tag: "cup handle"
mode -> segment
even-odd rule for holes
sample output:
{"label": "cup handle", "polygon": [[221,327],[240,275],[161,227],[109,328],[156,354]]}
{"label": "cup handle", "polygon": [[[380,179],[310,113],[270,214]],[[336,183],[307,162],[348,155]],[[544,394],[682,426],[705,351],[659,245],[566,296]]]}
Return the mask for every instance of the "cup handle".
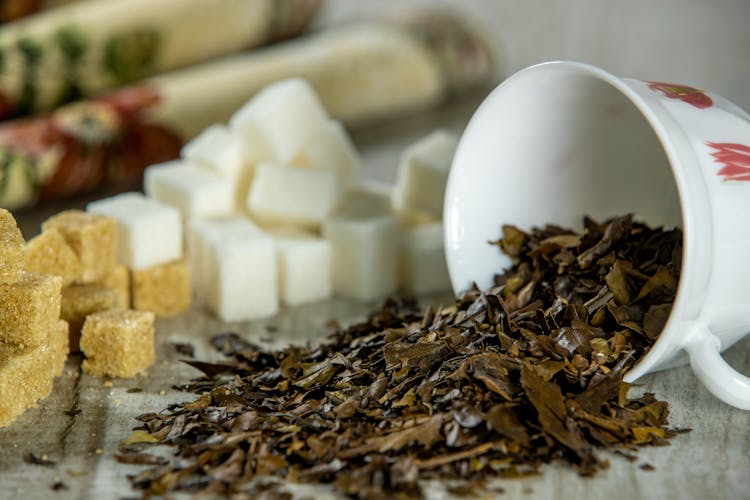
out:
{"label": "cup handle", "polygon": [[713,334],[708,326],[704,324],[695,326],[690,339],[684,348],[688,352],[692,370],[707,389],[717,397],[728,404],[741,409],[750,410],[750,378],[743,375],[730,366],[723,358],[720,352],[721,344],[719,339]]}

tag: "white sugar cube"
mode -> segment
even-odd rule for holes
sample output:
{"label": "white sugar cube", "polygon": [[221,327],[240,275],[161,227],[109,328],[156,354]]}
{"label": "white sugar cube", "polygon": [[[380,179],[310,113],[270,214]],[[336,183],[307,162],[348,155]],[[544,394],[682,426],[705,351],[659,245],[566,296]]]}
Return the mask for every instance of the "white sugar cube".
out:
{"label": "white sugar cube", "polygon": [[278,229],[270,232],[276,247],[279,278],[279,289],[281,300],[286,304],[292,306],[313,302],[329,298],[332,293],[332,278],[331,274],[332,260],[332,251],[330,242],[303,231],[287,229],[282,231]]}
{"label": "white sugar cube", "polygon": [[400,228],[408,228],[437,221],[435,218],[424,212],[408,211],[394,211],[392,207],[392,187],[388,184],[376,181],[364,181],[349,187],[343,196],[341,204],[349,213],[362,214],[370,214],[377,213],[382,215],[389,214],[395,215]]}
{"label": "white sugar cube", "polygon": [[262,231],[247,218],[240,216],[232,216],[218,219],[194,218],[189,219],[186,225],[187,238],[186,236],[188,261],[191,268],[192,287],[199,302],[206,300],[208,284],[216,278],[211,275],[212,270],[208,267],[208,261],[211,245],[215,242],[220,242],[222,238],[253,237]]}
{"label": "white sugar cube", "polygon": [[277,312],[279,306],[276,255],[273,240],[248,220],[237,217],[221,220],[195,222],[191,224],[191,243],[197,251],[193,253],[193,259],[202,260],[203,264],[198,266],[203,294],[210,309],[223,321],[244,321],[271,316]]}
{"label": "white sugar cube", "polygon": [[380,215],[392,215],[393,211],[391,205],[391,186],[385,183],[376,181],[362,181],[347,188],[342,196],[341,201],[336,211],[349,217],[365,218]]}
{"label": "white sugar cube", "polygon": [[395,209],[399,211],[416,211],[425,212],[437,219],[442,219],[443,201],[447,179],[451,164],[457,145],[457,137],[445,131],[439,129],[411,146],[404,151],[399,164],[396,184],[393,195],[393,204]]}
{"label": "white sugar cube", "polygon": [[138,270],[176,260],[182,256],[182,228],[180,214],[176,208],[148,198],[140,193],[125,193],[87,204],[87,211],[111,217],[117,221],[118,229],[118,260],[132,270]]}
{"label": "white sugar cube", "polygon": [[389,186],[379,183],[370,182],[359,184],[348,189],[335,213],[324,221],[322,228],[323,237],[331,242],[333,268],[333,290],[338,296],[364,301],[379,300],[397,290],[397,268],[398,234],[397,222],[391,210]]}
{"label": "white sugar cube", "polygon": [[330,171],[262,163],[257,166],[248,197],[248,208],[251,215],[264,224],[288,224],[317,227],[335,208],[340,198],[340,184],[335,174]]}
{"label": "white sugar cube", "polygon": [[205,287],[204,268],[205,257],[203,249],[203,231],[205,231],[205,225],[209,222],[208,220],[192,218],[187,221],[185,226],[186,234],[185,242],[186,244],[186,252],[190,269],[191,281],[191,287],[197,303],[205,301]]}
{"label": "white sugar cube", "polygon": [[277,162],[278,158],[264,128],[262,127],[260,122],[254,121],[249,121],[240,125],[230,129],[231,134],[238,139],[241,147],[241,151],[244,162],[252,168],[258,163],[263,162]]}
{"label": "white sugar cube", "polygon": [[410,228],[402,232],[399,256],[399,279],[401,287],[404,291],[415,294],[421,294],[443,292],[451,290],[451,286],[444,251],[443,228],[439,221]]}
{"label": "white sugar cube", "polygon": [[407,229],[422,225],[438,222],[441,222],[441,218],[435,217],[425,212],[404,210],[395,212],[400,226],[403,229]]}
{"label": "white sugar cube", "polygon": [[192,289],[197,303],[205,303],[207,282],[206,274],[207,248],[207,237],[211,227],[214,222],[212,219],[192,218],[185,223],[186,233],[186,252],[190,269]]}
{"label": "white sugar cube", "polygon": [[303,144],[298,145],[298,150],[282,151],[281,158],[287,157],[292,164],[334,171],[342,182],[346,182],[356,174],[361,167],[361,160],[357,151],[343,126],[338,121],[329,121],[325,126],[311,131],[309,139]]}
{"label": "white sugar cube", "polygon": [[387,213],[388,208],[374,196],[364,201],[356,195],[357,191],[350,191],[335,214],[325,220],[322,226],[323,237],[331,242],[333,287],[334,293],[340,296],[362,301],[372,301],[381,299],[397,290],[397,267],[398,229],[395,217]]}
{"label": "white sugar cube", "polygon": [[273,161],[275,157],[270,146],[258,127],[245,127],[240,130],[231,130],[224,125],[216,124],[209,127],[182,148],[182,157],[195,163],[202,165],[230,181],[234,185],[236,206],[244,207],[245,202],[255,164],[260,161]]}
{"label": "white sugar cube", "polygon": [[225,244],[213,246],[209,258],[209,266],[215,270],[215,280],[209,283],[207,297],[208,305],[220,319],[227,322],[253,320],[272,316],[278,312],[279,302],[277,283],[277,271],[273,244],[270,238],[259,238],[236,240]]}
{"label": "white sugar cube", "polygon": [[292,78],[269,85],[257,94],[232,116],[229,123],[231,128],[239,130],[249,126],[257,125],[262,129],[269,140],[280,162],[287,163],[310,142],[310,138],[316,131],[325,127],[328,121],[327,113],[313,88],[304,79]]}
{"label": "white sugar cube", "polygon": [[226,126],[219,124],[215,124],[210,126],[184,146],[181,151],[182,158],[205,166],[221,176],[234,181],[240,177],[244,169],[243,148],[240,138],[230,132]]}
{"label": "white sugar cube", "polygon": [[217,217],[231,214],[234,210],[236,201],[235,194],[235,186],[231,180],[224,178],[197,164],[184,160],[177,160],[149,166],[144,173],[144,190],[146,194],[156,200],[175,206],[185,218],[193,216],[210,217]]}

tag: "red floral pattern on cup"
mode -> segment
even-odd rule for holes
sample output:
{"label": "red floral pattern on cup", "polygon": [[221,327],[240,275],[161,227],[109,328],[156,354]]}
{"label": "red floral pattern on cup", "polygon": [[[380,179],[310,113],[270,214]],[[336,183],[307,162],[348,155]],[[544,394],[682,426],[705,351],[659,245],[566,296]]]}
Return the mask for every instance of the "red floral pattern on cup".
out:
{"label": "red floral pattern on cup", "polygon": [[714,149],[710,154],[715,160],[724,166],[716,174],[724,178],[722,180],[743,181],[750,181],[750,147],[746,145],[735,143],[723,143],[705,142],[708,146]]}
{"label": "red floral pattern on cup", "polygon": [[711,107],[713,103],[712,99],[702,90],[692,87],[678,84],[659,82],[647,82],[650,89],[668,98],[681,100],[699,109],[705,109]]}

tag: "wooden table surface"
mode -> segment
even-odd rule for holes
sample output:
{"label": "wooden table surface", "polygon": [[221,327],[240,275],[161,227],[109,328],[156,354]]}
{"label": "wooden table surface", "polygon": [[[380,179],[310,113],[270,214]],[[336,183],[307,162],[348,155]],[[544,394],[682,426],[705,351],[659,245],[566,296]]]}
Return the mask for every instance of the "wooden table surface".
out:
{"label": "wooden table surface", "polygon": [[[181,362],[170,342],[192,342],[198,359],[218,359],[206,342],[211,334],[232,330],[269,347],[321,336],[326,332],[325,321],[334,317],[345,323],[363,317],[372,306],[333,300],[322,303],[286,310],[272,320],[227,326],[198,310],[157,322],[157,363],[146,376],[111,380],[80,374],[78,358],[71,358],[63,376],[57,380],[52,395],[35,408],[26,412],[11,426],[0,431],[0,498],[48,499],[53,498],[120,498],[134,495],[126,476],[143,468],[117,463],[112,455],[136,424],[134,417],[142,412],[159,411],[168,403],[193,399],[193,395],[173,390],[172,385],[198,375],[196,371]],[[671,403],[671,425],[678,427],[691,427],[694,431],[674,438],[670,446],[641,449],[634,464],[616,456],[611,456],[611,468],[592,478],[582,478],[572,469],[561,464],[546,465],[541,476],[500,482],[507,498],[554,499],[598,498],[719,499],[750,498],[750,420],[748,414],[722,404],[703,389],[686,366],[643,378],[644,389]],[[727,358],[736,368],[750,373],[750,341],[743,341],[728,353]],[[29,452],[46,456],[58,463],[51,467],[26,464],[22,457]],[[332,496],[329,489],[304,487],[300,496],[319,498]],[[430,484],[430,498],[447,498],[439,484]],[[69,489],[54,492],[51,485],[61,480]],[[646,462],[656,469],[646,472],[638,467]],[[267,332],[266,325],[273,325],[279,329],[273,333]],[[73,417],[64,412],[76,409],[81,411]],[[128,389],[138,387],[144,392],[128,393]]]}
{"label": "wooden table surface", "polygon": [[[55,498],[119,498],[137,495],[129,486],[127,475],[143,468],[116,463],[113,454],[137,423],[133,418],[140,413],[160,410],[170,402],[193,399],[192,395],[174,390],[171,386],[198,376],[198,372],[181,362],[170,342],[190,342],[195,346],[197,359],[219,359],[207,343],[212,334],[232,330],[269,348],[320,337],[327,334],[326,321],[336,319],[343,324],[363,318],[375,305],[334,300],[286,310],[266,321],[224,325],[198,307],[177,317],[157,319],[157,363],[146,375],[127,380],[111,380],[80,374],[80,359],[71,357],[63,376],[57,380],[51,396],[21,416],[12,426],[0,430],[0,498],[46,499]],[[669,446],[641,450],[635,463],[612,455],[611,468],[592,478],[582,478],[563,464],[546,465],[541,476],[501,482],[506,492],[501,498],[575,499],[580,498],[738,499],[750,497],[750,413],[733,409],[712,397],[698,382],[688,368],[684,367],[644,377],[642,388],[671,403],[671,424],[676,427],[690,427],[694,431],[674,438]],[[426,114],[354,133],[355,140],[362,149],[366,163],[365,178],[392,180],[399,151],[407,144],[438,125],[460,132],[479,100],[477,96]],[[18,219],[27,238],[36,233],[41,220],[64,206],[57,205],[22,214]],[[750,338],[739,343],[725,355],[733,367],[750,374]],[[296,490],[301,497],[320,498],[332,496],[327,487],[304,487]],[[49,467],[24,463],[23,456],[30,452],[48,457],[57,464]],[[427,485],[430,498],[448,498],[439,482]],[[68,489],[53,491],[52,485],[60,480]],[[428,298],[432,302],[451,300],[449,296]],[[648,463],[656,468],[652,471],[642,470],[639,466]],[[138,387],[143,392],[129,393],[128,389]],[[82,206],[82,200],[66,206]]]}

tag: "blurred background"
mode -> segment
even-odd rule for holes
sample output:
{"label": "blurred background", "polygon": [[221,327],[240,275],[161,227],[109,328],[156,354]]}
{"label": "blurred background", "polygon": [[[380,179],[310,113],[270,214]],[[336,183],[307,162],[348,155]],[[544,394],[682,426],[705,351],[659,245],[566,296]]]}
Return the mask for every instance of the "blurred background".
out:
{"label": "blurred background", "polygon": [[[409,7],[448,7],[466,16],[484,36],[494,51],[497,62],[496,81],[533,64],[558,59],[581,61],[601,67],[618,76],[685,84],[720,94],[746,110],[750,110],[750,2],[746,0],[721,0],[710,2],[699,0],[633,0],[625,2],[614,0],[381,0],[377,2],[362,0],[328,0],[313,25],[317,28],[345,23],[354,18],[373,16]],[[425,121],[460,132],[476,106],[487,93],[481,90],[457,103],[432,112],[426,119],[412,118],[413,123],[400,123],[397,130],[375,130],[354,135],[370,147],[371,174],[391,177],[400,148],[417,137]]]}
{"label": "blurred background", "polygon": [[269,82],[297,75],[310,81],[333,116],[345,124],[364,159],[363,178],[392,181],[403,148],[437,127],[460,133],[483,98],[503,78],[527,66],[548,60],[563,59],[588,62],[620,76],[683,84],[717,93],[750,110],[750,2],[746,0],[674,0],[621,2],[613,0],[383,0],[376,2],[357,0],[0,0],[0,206],[18,210],[53,204],[31,222],[66,204],[83,205],[80,196],[133,188],[147,165],[176,157],[182,144],[214,122],[225,122],[234,110]]}
{"label": "blurred background", "polygon": [[619,76],[681,83],[717,92],[745,109],[750,108],[750,3],[746,0],[720,0],[709,2],[698,0],[633,0],[625,2],[614,0],[405,0],[381,0],[377,2],[362,0],[329,0],[321,12],[315,26],[323,26],[343,22],[355,16],[366,16],[409,5],[428,6],[449,6],[463,13],[476,22],[498,53],[501,74],[507,75],[532,64],[553,59],[575,60],[597,65]]}

